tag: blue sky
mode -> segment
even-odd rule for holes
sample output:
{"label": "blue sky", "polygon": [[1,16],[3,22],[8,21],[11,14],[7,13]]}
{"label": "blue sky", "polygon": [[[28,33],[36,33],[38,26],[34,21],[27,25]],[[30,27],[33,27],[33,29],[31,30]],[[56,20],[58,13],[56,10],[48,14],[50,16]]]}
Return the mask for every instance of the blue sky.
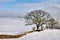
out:
{"label": "blue sky", "polygon": [[12,17],[23,16],[27,13],[33,10],[44,10],[51,14],[53,17],[59,17],[60,19],[60,0],[0,0],[0,16],[4,17],[2,16],[6,17],[4,16],[8,17],[8,16]]}
{"label": "blue sky", "polygon": [[23,4],[34,3],[40,3],[46,1],[44,0],[16,0],[12,1],[12,0],[11,1],[7,0],[6,1],[2,0],[1,2],[0,0],[0,9],[5,10],[11,10],[9,9],[14,10],[16,9],[12,8],[13,5],[18,4]]}

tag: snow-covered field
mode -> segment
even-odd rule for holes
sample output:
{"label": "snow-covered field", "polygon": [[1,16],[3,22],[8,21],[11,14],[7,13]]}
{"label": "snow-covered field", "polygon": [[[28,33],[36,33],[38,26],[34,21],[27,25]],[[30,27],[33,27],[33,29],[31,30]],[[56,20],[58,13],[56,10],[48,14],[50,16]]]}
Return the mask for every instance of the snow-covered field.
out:
{"label": "snow-covered field", "polygon": [[33,26],[26,26],[25,23],[25,19],[21,18],[0,18],[0,34],[2,34],[13,35],[20,34],[25,32],[31,30]]}
{"label": "snow-covered field", "polygon": [[[23,19],[19,18],[21,19],[17,18],[0,18],[0,34],[15,35],[20,34],[30,30],[33,29],[31,28],[35,26],[31,25],[33,26],[25,26],[25,22],[24,24],[25,20],[26,19]],[[56,29],[51,29],[53,30],[49,29],[46,29],[46,30],[39,32],[35,32],[28,34],[27,35],[20,38],[7,39],[0,39],[1,40],[60,40],[60,30]]]}
{"label": "snow-covered field", "polygon": [[50,30],[52,29],[46,29],[46,30],[39,32],[34,32],[27,35],[20,38],[12,39],[0,39],[3,40],[60,40],[60,30],[54,29]]}
{"label": "snow-covered field", "polygon": [[27,35],[19,39],[20,40],[60,40],[60,30],[54,30],[56,29],[51,30],[47,29],[47,30],[40,32],[35,32]]}

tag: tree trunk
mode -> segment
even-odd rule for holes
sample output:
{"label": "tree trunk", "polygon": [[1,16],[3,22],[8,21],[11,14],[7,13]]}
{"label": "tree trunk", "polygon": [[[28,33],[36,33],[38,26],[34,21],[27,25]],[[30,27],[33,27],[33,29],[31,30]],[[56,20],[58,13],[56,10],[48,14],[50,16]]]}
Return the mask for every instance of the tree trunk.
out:
{"label": "tree trunk", "polygon": [[42,26],[44,23],[41,24],[41,31],[43,31],[43,27]]}
{"label": "tree trunk", "polygon": [[41,32],[43,29],[42,24],[41,26]]}
{"label": "tree trunk", "polygon": [[39,27],[40,26],[36,25],[37,27],[37,31],[39,31]]}

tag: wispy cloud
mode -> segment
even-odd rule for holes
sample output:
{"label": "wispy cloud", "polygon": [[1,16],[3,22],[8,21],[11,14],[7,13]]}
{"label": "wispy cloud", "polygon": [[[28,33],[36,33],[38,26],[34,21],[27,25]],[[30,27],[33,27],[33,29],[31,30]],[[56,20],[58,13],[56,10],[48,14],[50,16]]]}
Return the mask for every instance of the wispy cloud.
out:
{"label": "wispy cloud", "polygon": [[[16,3],[10,6],[11,9],[10,10],[12,10],[13,9],[14,11],[6,11],[6,12],[4,12],[6,10],[2,11],[4,13],[9,15],[10,14],[10,15],[23,15],[26,14],[28,12],[33,10],[44,10],[47,11],[48,13],[51,13],[51,14],[53,17],[60,17],[60,0],[41,0],[40,2],[37,2],[36,0],[33,0],[34,2],[31,3]],[[9,1],[17,1],[17,0],[9,0],[9,1],[5,0],[6,2],[9,2]],[[1,13],[1,10],[0,10],[0,13]],[[21,11],[21,10],[23,10]],[[8,13],[10,13],[8,14]],[[1,0],[0,0],[1,1]],[[39,0],[38,0],[39,1]],[[17,11],[16,10],[17,10]],[[18,11],[19,10],[19,11]],[[7,13],[6,13],[7,12]],[[0,15],[1,15],[1,14]]]}
{"label": "wispy cloud", "polygon": [[33,10],[45,10],[50,13],[52,13],[50,14],[54,17],[60,17],[59,15],[60,13],[60,4],[57,3],[60,1],[60,0],[46,0],[45,2],[37,3],[30,3],[20,4],[16,4],[11,7],[15,8],[20,9],[18,8],[22,9],[20,8],[25,9],[30,11]]}
{"label": "wispy cloud", "polygon": [[15,0],[0,0],[1,4],[2,2],[6,2],[17,1]]}
{"label": "wispy cloud", "polygon": [[55,7],[60,9],[60,4],[56,4],[58,5],[55,5]]}
{"label": "wispy cloud", "polygon": [[[13,11],[9,10],[0,10],[0,17],[13,17],[24,16],[26,14],[24,13],[28,13],[24,10],[11,10]],[[23,16],[23,14],[24,14],[24,15]]]}

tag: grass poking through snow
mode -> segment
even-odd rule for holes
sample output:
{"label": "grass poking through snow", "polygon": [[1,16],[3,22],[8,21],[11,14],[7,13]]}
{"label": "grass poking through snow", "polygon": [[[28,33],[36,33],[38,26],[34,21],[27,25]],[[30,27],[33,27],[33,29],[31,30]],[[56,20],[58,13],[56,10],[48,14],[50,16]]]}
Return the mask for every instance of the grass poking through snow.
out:
{"label": "grass poking through snow", "polygon": [[31,31],[27,32],[23,33],[25,34],[13,35],[0,35],[0,39],[4,39],[15,38],[19,38],[28,34],[33,32],[35,31]]}

